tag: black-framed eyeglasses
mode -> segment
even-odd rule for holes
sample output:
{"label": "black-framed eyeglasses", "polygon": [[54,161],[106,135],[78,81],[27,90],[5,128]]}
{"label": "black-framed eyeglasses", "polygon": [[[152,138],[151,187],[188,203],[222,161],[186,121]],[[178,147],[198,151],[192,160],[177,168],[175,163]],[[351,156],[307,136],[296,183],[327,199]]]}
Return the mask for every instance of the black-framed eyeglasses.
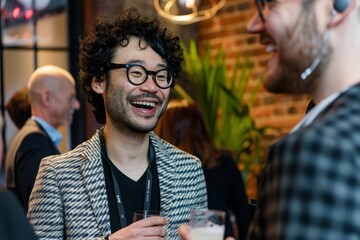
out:
{"label": "black-framed eyeglasses", "polygon": [[148,78],[149,73],[151,76],[152,74],[152,78],[155,83],[158,87],[162,89],[166,89],[170,87],[172,85],[173,81],[173,76],[169,73],[167,69],[161,69],[155,72],[156,71],[150,71],[144,68],[143,66],[135,64],[122,64],[110,63],[109,62],[108,67],[109,70],[114,69],[118,69],[125,68],[126,70],[127,77],[128,81],[134,85],[140,85],[144,83]]}
{"label": "black-framed eyeglasses", "polygon": [[265,9],[265,4],[266,0],[254,0],[256,8],[257,8],[258,14],[262,22],[265,22],[265,18],[263,12],[264,7]]}

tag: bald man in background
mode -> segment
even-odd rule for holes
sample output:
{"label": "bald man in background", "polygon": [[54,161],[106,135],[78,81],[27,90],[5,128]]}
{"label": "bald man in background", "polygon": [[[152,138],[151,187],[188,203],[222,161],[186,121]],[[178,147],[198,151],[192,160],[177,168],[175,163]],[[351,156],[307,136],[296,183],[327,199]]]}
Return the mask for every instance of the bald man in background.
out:
{"label": "bald man in background", "polygon": [[47,156],[59,154],[58,145],[61,141],[62,137],[61,133],[57,130],[61,125],[71,124],[74,111],[80,108],[79,102],[76,98],[75,85],[75,81],[71,74],[65,70],[56,66],[48,65],[39,68],[32,73],[28,83],[29,99],[31,107],[31,116],[17,134],[13,140],[7,153],[5,165],[5,177],[6,187],[16,195],[21,203],[26,213],[27,210],[29,197],[34,183],[41,159]]}

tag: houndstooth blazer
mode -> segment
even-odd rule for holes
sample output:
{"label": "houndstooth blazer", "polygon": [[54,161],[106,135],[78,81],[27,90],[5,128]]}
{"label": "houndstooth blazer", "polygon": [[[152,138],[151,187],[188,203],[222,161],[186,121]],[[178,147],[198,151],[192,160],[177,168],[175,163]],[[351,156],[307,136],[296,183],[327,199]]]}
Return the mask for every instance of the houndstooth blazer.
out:
{"label": "houndstooth blazer", "polygon": [[258,207],[250,228],[249,240],[278,240],[282,239],[291,240],[309,240],[322,239],[331,240],[360,239],[360,84],[357,84],[343,93],[334,101],[316,118],[312,124],[289,135],[279,141],[271,147],[260,186],[258,198]]}
{"label": "houndstooth blazer", "polygon": [[[99,131],[91,139],[81,144],[73,150],[58,156],[47,157],[42,160],[37,177],[30,199],[28,217],[39,239],[101,239],[111,233],[109,211],[100,148]],[[168,221],[167,230],[167,239],[181,239],[178,235],[178,226],[188,222],[190,209],[207,208],[206,186],[200,161],[196,158],[182,151],[159,138],[151,132],[150,137],[155,149],[160,189],[160,207]]]}

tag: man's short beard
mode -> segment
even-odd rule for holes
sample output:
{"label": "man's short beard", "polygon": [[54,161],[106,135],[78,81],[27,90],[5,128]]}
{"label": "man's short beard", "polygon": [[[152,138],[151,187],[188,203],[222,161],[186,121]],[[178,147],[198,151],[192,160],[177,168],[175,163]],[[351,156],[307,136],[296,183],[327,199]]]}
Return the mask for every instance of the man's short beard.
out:
{"label": "man's short beard", "polygon": [[119,112],[118,113],[116,109],[107,109],[110,118],[113,124],[116,129],[122,132],[140,133],[145,134],[150,132],[154,130],[157,125],[160,118],[162,116],[166,109],[169,100],[166,100],[166,101],[162,110],[160,113],[158,118],[156,122],[152,125],[144,126],[131,120],[127,112],[123,109]]}
{"label": "man's short beard", "polygon": [[318,35],[318,31],[314,26],[317,24],[314,24],[315,18],[311,13],[303,13],[300,15],[306,18],[294,29],[289,29],[286,39],[278,44],[279,57],[278,62],[277,72],[273,74],[272,78],[265,82],[264,87],[269,91],[274,93],[307,94],[316,91],[318,84],[318,80],[324,69],[328,64],[331,54],[331,49],[328,45],[324,51],[324,52],[320,63],[308,77],[304,80],[301,79],[301,75],[314,61],[318,55],[323,43],[323,33]]}

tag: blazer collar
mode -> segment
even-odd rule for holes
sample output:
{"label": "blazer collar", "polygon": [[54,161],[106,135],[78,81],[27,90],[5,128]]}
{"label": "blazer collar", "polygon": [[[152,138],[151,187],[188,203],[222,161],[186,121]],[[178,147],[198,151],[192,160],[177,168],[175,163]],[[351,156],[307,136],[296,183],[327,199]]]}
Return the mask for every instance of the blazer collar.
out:
{"label": "blazer collar", "polygon": [[175,187],[176,165],[176,159],[172,153],[165,147],[161,139],[152,132],[150,134],[150,138],[153,144],[155,150],[159,181],[161,210],[165,213],[165,217],[167,217],[167,213],[169,213],[171,208],[174,203],[174,195],[175,197],[174,191]]}
{"label": "blazer collar", "polygon": [[104,174],[101,158],[100,137],[98,130],[91,139],[86,142],[84,150],[83,155],[85,161],[80,170],[83,177],[85,187],[87,190],[89,197],[94,213],[97,223],[98,221],[99,228],[103,236],[105,236],[111,233],[109,209],[108,204]]}
{"label": "blazer collar", "polygon": [[[102,234],[106,235],[111,232],[109,211],[104,174],[101,158],[100,133],[98,130],[91,139],[86,142],[83,154],[85,161],[81,168],[81,172],[83,176],[85,186],[89,195],[89,198],[97,221],[101,230]],[[172,207],[175,187],[174,185],[175,181],[176,165],[176,159],[171,154],[168,149],[166,149],[161,139],[151,132],[150,135],[150,140],[152,141],[155,151],[156,161],[158,172],[160,192],[160,201],[161,209],[166,215]]]}

